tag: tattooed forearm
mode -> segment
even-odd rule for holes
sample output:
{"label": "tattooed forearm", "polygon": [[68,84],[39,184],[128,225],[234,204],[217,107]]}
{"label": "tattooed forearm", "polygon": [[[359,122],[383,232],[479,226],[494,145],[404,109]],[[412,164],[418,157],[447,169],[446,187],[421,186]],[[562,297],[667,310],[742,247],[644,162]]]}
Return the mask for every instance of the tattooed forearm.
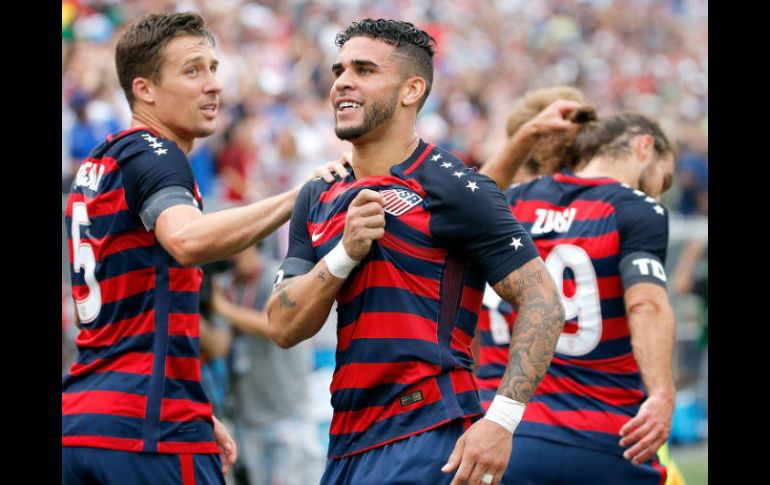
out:
{"label": "tattooed forearm", "polygon": [[296,302],[290,299],[287,293],[285,288],[280,290],[279,296],[280,306],[283,308],[288,308],[290,309],[296,307]]}
{"label": "tattooed forearm", "polygon": [[318,279],[321,281],[325,282],[326,280],[326,276],[324,271],[319,271],[317,275]]}
{"label": "tattooed forearm", "polygon": [[556,344],[564,323],[564,312],[560,298],[553,282],[542,267],[542,263],[537,262],[539,269],[526,271],[529,263],[494,286],[499,294],[510,303],[518,307],[519,313],[515,323],[511,340],[508,363],[497,393],[525,403],[530,400],[537,386],[544,376],[552,359]]}

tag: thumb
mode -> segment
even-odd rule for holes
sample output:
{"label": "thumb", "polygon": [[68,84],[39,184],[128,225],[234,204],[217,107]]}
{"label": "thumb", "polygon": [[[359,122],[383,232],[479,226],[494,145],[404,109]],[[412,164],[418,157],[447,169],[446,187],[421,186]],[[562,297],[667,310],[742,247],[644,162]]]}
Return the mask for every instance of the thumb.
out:
{"label": "thumb", "polygon": [[448,473],[452,471],[457,468],[461,461],[461,458],[464,447],[464,437],[461,437],[457,442],[452,453],[450,455],[447,462],[440,470],[444,473]]}

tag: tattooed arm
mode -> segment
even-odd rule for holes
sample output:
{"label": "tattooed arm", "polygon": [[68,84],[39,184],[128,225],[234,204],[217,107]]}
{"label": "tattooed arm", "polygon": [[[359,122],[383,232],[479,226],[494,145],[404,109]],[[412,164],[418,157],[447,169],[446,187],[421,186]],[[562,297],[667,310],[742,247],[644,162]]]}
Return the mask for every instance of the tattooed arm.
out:
{"label": "tattooed arm", "polygon": [[493,286],[500,297],[518,309],[518,316],[513,328],[509,350],[509,359],[497,393],[523,403],[529,402],[537,386],[544,376],[552,359],[558,338],[563,328],[565,315],[557,288],[540,258],[535,258]]}
{"label": "tattooed arm", "polygon": [[267,304],[267,311],[270,336],[281,348],[289,348],[315,335],[321,328],[327,317],[338,292],[344,283],[344,279],[334,277],[329,273],[325,260],[320,260],[309,273],[284,280],[276,286]]}

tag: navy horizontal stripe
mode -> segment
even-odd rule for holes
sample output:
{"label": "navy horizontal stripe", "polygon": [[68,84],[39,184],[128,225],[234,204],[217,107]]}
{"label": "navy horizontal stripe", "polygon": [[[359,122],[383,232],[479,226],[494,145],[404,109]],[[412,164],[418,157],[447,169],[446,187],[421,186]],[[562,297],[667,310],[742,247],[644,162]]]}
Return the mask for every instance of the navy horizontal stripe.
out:
{"label": "navy horizontal stripe", "polygon": [[210,401],[203,388],[200,382],[181,379],[175,379],[166,377],[165,381],[163,398],[170,399],[187,399],[194,402],[207,403]]}
{"label": "navy horizontal stripe", "polygon": [[480,269],[475,267],[469,262],[464,272],[463,277],[463,285],[471,288],[482,293],[485,291],[486,284],[487,284],[483,274]]}
{"label": "navy horizontal stripe", "polygon": [[198,292],[171,292],[170,295],[172,295],[170,309],[170,313],[196,314],[200,311],[199,294]]}
{"label": "navy horizontal stripe", "polygon": [[470,337],[473,337],[476,327],[478,320],[478,313],[472,312],[462,307],[461,306],[458,310],[457,316],[455,322],[455,327],[461,329],[464,333]]}
{"label": "navy horizontal stripe", "polygon": [[98,359],[102,359],[116,357],[128,352],[143,352],[148,353],[147,359],[152,359],[152,346],[154,333],[146,333],[139,335],[121,338],[111,345],[100,347],[79,347],[79,351],[77,359],[78,364],[86,365]]}
{"label": "navy horizontal stripe", "polygon": [[592,258],[591,260],[598,278],[613,277],[619,276],[619,270],[620,254],[609,256],[602,258]]}
{"label": "navy horizontal stripe", "polygon": [[640,372],[622,373],[615,373],[571,365],[558,364],[552,362],[547,371],[554,377],[559,378],[567,378],[572,379],[580,384],[588,386],[619,387],[618,388],[644,390]]}
{"label": "navy horizontal stripe", "polygon": [[213,425],[205,420],[192,420],[183,422],[167,422],[163,421],[159,422],[160,434],[159,442],[203,442],[214,441]]}
{"label": "navy horizontal stripe", "polygon": [[408,254],[382,247],[375,241],[369,254],[370,260],[385,261],[392,264],[398,269],[417,276],[439,280],[443,272],[444,263],[439,264],[414,257]]}
{"label": "navy horizontal stripe", "polygon": [[516,436],[530,436],[575,446],[607,452],[620,457],[626,449],[619,445],[619,436],[614,434],[595,431],[577,430],[572,428],[527,421],[522,421],[516,429],[514,436],[514,441]]}
{"label": "navy horizontal stripe", "polygon": [[337,370],[344,365],[354,363],[386,363],[420,361],[435,365],[440,365],[439,353],[437,344],[422,340],[405,338],[400,339],[387,338],[361,339],[353,340],[348,348],[343,352],[336,352]]}
{"label": "navy horizontal stripe", "polygon": [[450,353],[454,361],[454,366],[462,368],[471,371],[473,362],[473,357],[462,352],[458,350],[452,349]]}
{"label": "navy horizontal stripe", "polygon": [[504,374],[506,365],[502,363],[498,364],[496,363],[494,364],[486,364],[480,365],[476,373],[476,377],[480,379],[487,379],[491,378],[500,377]]}
{"label": "navy horizontal stripe", "polygon": [[144,227],[139,217],[128,210],[123,210],[112,214],[108,214],[97,216],[90,216],[90,225],[86,226],[81,226],[81,238],[96,239],[100,239],[105,237],[139,229],[144,230]]}
{"label": "navy horizontal stripe", "polygon": [[142,427],[144,420],[140,418],[136,418],[114,415],[90,413],[82,413],[84,414],[62,415],[62,436],[102,436],[119,438],[138,439],[142,439]]}
{"label": "navy horizontal stripe", "polygon": [[497,389],[488,389],[480,388],[479,390],[479,394],[481,402],[488,402],[493,400],[496,394]]}
{"label": "navy horizontal stripe", "polygon": [[186,336],[168,336],[168,350],[167,355],[174,357],[193,357],[198,358],[200,355],[200,343],[199,338]]}
{"label": "navy horizontal stripe", "polygon": [[[153,267],[154,255],[155,247],[138,247],[111,254],[96,263],[95,270],[95,275],[98,281],[102,281],[106,279],[115,277],[130,272]],[[85,284],[83,269],[78,273],[75,274],[70,263],[70,273],[73,285],[81,285]]]}
{"label": "navy horizontal stripe", "polygon": [[464,415],[473,414],[483,414],[483,408],[481,407],[479,395],[476,390],[470,390],[456,394],[457,400],[461,408],[464,411]]}
{"label": "navy horizontal stripe", "polygon": [[608,404],[593,398],[577,394],[565,392],[563,393],[535,394],[530,402],[537,402],[545,404],[549,408],[554,411],[596,411],[632,417],[638,412],[640,405],[636,404],[623,406],[617,406]]}
{"label": "navy horizontal stripe", "polygon": [[129,297],[102,305],[98,317],[92,322],[82,326],[89,329],[98,328],[111,323],[116,322],[142,314],[153,309],[153,305],[155,294],[155,289],[145,292],[136,294]]}
{"label": "navy horizontal stripe", "polygon": [[631,340],[629,336],[614,339],[601,341],[599,345],[593,350],[587,354],[576,358],[575,357],[563,356],[562,357],[580,360],[592,360],[609,359],[628,355],[632,353]]}
{"label": "navy horizontal stripe", "polygon": [[149,388],[150,376],[137,374],[112,371],[107,372],[91,373],[83,375],[75,376],[68,375],[63,379],[62,386],[63,393],[77,393],[87,391],[107,391],[122,392],[138,394],[146,394]]}
{"label": "navy horizontal stripe", "polygon": [[368,388],[352,388],[340,389],[333,393],[331,399],[331,404],[335,411],[350,411],[372,406],[385,406],[404,393],[406,389],[412,386],[411,384],[403,384],[393,383],[391,384],[383,384]]}
{"label": "navy horizontal stripe", "polygon": [[338,327],[341,328],[360,318],[361,314],[372,312],[392,312],[405,309],[402,313],[410,314],[436,322],[438,318],[439,306],[438,300],[417,295],[406,289],[391,287],[374,287],[365,290],[348,302],[338,306]]}
{"label": "navy horizontal stripe", "polygon": [[[401,221],[399,217],[386,213],[385,214],[387,232],[394,235],[408,243],[423,248],[437,248],[440,246],[431,237],[423,233],[406,223]],[[409,211],[420,210],[416,207]]]}
{"label": "navy horizontal stripe", "polygon": [[603,319],[618,318],[626,315],[625,310],[625,305],[623,296],[620,297],[603,299],[600,301],[601,315]]}
{"label": "navy horizontal stripe", "polygon": [[532,229],[534,222],[520,222],[526,231],[532,236],[534,240],[542,239],[547,240],[554,239],[580,237],[578,238],[599,237],[604,236],[616,230],[617,230],[617,222],[615,214],[612,214],[608,216],[596,219],[578,220],[574,220],[566,233],[561,233],[554,231],[542,234],[532,235]]}

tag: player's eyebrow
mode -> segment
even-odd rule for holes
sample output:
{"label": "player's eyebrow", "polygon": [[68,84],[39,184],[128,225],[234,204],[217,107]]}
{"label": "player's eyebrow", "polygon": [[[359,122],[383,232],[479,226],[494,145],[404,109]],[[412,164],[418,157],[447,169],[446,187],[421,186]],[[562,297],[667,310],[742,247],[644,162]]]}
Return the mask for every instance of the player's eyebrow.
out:
{"label": "player's eyebrow", "polygon": [[[351,61],[352,65],[356,67],[366,67],[377,68],[381,66],[370,60],[362,59],[355,59]],[[336,61],[331,68],[332,72],[337,73],[344,69],[342,63]]]}

